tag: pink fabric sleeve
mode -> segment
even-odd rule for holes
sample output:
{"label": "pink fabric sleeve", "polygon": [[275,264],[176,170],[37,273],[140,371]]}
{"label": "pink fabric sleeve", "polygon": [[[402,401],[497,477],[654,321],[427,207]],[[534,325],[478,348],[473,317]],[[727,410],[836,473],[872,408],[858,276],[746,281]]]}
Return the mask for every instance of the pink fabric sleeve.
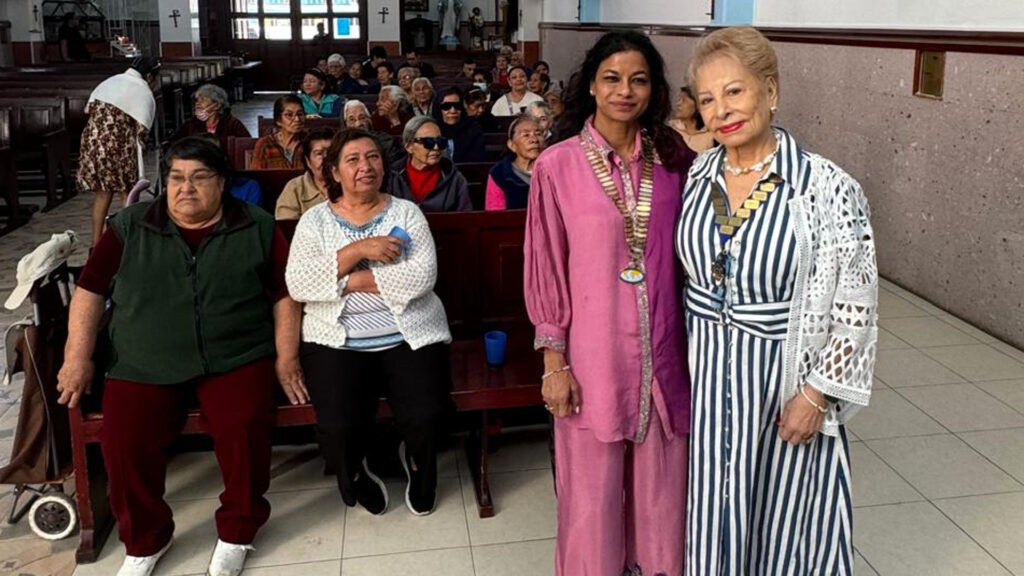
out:
{"label": "pink fabric sleeve", "polygon": [[496,211],[505,210],[507,207],[504,191],[498,186],[490,175],[488,175],[485,194],[485,211]]}
{"label": "pink fabric sleeve", "polygon": [[546,163],[538,162],[534,168],[528,203],[524,253],[524,291],[528,315],[535,328],[534,349],[546,348],[562,352],[566,350],[567,334],[571,319],[571,301],[569,287],[568,255],[569,250],[566,232],[554,182],[546,167]]}

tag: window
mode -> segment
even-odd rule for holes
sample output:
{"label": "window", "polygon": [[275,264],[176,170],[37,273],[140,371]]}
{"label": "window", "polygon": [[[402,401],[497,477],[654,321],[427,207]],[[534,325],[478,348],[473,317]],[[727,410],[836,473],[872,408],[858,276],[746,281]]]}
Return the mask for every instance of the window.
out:
{"label": "window", "polygon": [[326,35],[336,40],[359,40],[362,36],[362,20],[360,16],[363,0],[231,0],[233,25],[232,30],[234,39],[253,40],[263,39],[270,40],[315,40],[319,33],[318,24]]}

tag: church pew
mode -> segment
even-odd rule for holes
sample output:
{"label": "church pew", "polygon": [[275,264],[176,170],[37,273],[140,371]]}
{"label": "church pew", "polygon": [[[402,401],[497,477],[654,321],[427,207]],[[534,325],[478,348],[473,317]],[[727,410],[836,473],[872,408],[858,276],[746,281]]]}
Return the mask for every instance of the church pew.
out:
{"label": "church pew", "polygon": [[227,141],[227,153],[233,170],[240,171],[247,170],[251,160],[251,155],[255,145],[257,138],[228,136]]}
{"label": "church pew", "polygon": [[[318,128],[331,128],[335,130],[342,128],[341,118],[307,118],[305,121],[305,130],[308,131]],[[276,130],[276,125],[272,116],[266,117],[262,115],[258,117],[258,136],[265,136],[273,134]]]}
{"label": "church pew", "polygon": [[0,218],[1,223],[0,230],[0,235],[5,234],[29,220],[21,213],[18,192],[16,167],[14,161],[14,154],[11,148],[10,133],[10,109],[0,109],[0,184],[2,188],[5,205],[3,214]]}
{"label": "church pew", "polygon": [[[432,213],[426,215],[437,247],[439,277],[434,289],[444,304],[454,340],[451,348],[452,400],[458,411],[475,413],[478,419],[466,448],[480,517],[487,518],[495,514],[488,473],[489,437],[501,431],[489,415],[493,410],[541,406],[540,378],[543,368],[542,357],[532,349],[532,330],[526,314],[522,288],[523,250],[525,211]],[[76,487],[75,495],[80,517],[80,541],[75,558],[80,564],[95,561],[113,525],[105,491],[106,480],[99,444],[103,417],[99,409],[102,382],[97,382],[78,408],[70,412],[74,468]],[[311,405],[291,406],[279,392],[275,427],[312,426],[316,421]],[[509,336],[505,365],[487,366],[482,338],[485,331],[503,329]],[[202,434],[198,410],[188,413],[182,434]],[[385,418],[389,413],[385,400],[381,399],[378,415]]]}
{"label": "church pew", "polygon": [[[20,169],[40,169],[44,175],[46,188],[46,202],[43,210],[47,211],[73,196],[75,192],[71,170],[69,133],[65,127],[64,99],[56,96],[47,97],[25,98],[0,96],[0,109],[7,109],[10,117],[10,136],[15,165]],[[58,170],[61,174],[62,194],[58,198],[57,191]]]}

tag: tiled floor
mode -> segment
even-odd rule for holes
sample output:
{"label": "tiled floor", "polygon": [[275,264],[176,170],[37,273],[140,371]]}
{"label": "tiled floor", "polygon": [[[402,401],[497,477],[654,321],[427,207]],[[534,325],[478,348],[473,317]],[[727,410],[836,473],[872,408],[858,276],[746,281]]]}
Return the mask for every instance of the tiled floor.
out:
{"label": "tiled floor", "polygon": [[[1024,573],[1024,353],[995,339],[892,284],[882,282],[880,348],[872,403],[851,422],[857,575],[904,576],[978,576]],[[488,520],[478,519],[467,465],[456,438],[442,460],[439,505],[433,516],[414,518],[403,507],[400,479],[389,478],[392,506],[384,517],[372,517],[360,509],[345,510],[313,447],[275,447],[271,499],[275,512],[258,539],[246,575],[352,576],[431,575],[461,576],[540,575],[552,573],[555,524],[552,484],[545,441],[517,439],[513,434],[491,463],[498,515]],[[211,453],[179,455],[172,463],[167,490],[177,521],[176,542],[157,571],[161,575],[202,574],[216,540],[212,519],[221,482]],[[113,575],[124,549],[111,537],[98,562],[73,569],[74,538],[52,544],[33,537],[24,521],[15,526],[0,525],[0,574]],[[17,258],[52,232],[70,228],[87,231],[89,198],[78,197],[49,214],[38,214],[28,226],[0,239],[0,296],[12,289]],[[0,463],[8,459],[20,392],[19,382],[0,390]],[[0,328],[28,311],[24,307],[13,315],[0,310]],[[0,488],[0,512],[11,504],[7,486]]]}

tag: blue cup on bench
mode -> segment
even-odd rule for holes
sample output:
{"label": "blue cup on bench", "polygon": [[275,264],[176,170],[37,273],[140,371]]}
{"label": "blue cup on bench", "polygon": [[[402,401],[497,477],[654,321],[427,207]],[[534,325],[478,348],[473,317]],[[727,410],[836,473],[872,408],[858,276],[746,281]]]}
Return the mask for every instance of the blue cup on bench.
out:
{"label": "blue cup on bench", "polygon": [[485,333],[484,338],[485,350],[487,363],[492,366],[499,366],[505,363],[507,344],[507,334],[502,331],[492,331]]}

